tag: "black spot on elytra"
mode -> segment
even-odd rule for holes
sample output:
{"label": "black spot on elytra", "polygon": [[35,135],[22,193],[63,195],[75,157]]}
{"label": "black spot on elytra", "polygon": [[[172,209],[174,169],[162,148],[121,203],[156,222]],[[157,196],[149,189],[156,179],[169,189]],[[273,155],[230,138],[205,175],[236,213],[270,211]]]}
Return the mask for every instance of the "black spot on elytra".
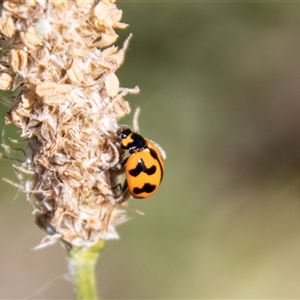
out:
{"label": "black spot on elytra", "polygon": [[134,177],[136,177],[142,172],[146,173],[148,175],[153,175],[156,171],[156,167],[157,166],[153,165],[149,168],[147,168],[143,160],[139,158],[137,166],[133,169],[129,170],[129,174]]}
{"label": "black spot on elytra", "polygon": [[157,187],[156,185],[152,185],[149,183],[145,183],[142,188],[135,187],[133,190],[134,194],[137,195],[141,194],[142,193],[149,193],[149,194],[153,192],[156,188]]}
{"label": "black spot on elytra", "polygon": [[150,148],[149,148],[151,156],[158,162],[160,167],[161,173],[161,179],[162,181],[163,173],[163,167],[159,158],[157,154],[157,152]]}

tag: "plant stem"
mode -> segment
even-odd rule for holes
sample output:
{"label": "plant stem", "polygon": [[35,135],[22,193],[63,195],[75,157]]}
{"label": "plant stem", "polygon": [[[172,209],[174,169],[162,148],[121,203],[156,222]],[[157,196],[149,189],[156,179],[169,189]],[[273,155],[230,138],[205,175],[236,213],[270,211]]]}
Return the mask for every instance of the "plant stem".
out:
{"label": "plant stem", "polygon": [[88,248],[84,247],[78,247],[74,248],[68,252],[68,256],[69,268],[73,275],[76,294],[78,300],[89,299],[98,299],[95,275],[95,268],[99,255],[101,251],[104,246],[105,242],[103,240],[93,247]]}

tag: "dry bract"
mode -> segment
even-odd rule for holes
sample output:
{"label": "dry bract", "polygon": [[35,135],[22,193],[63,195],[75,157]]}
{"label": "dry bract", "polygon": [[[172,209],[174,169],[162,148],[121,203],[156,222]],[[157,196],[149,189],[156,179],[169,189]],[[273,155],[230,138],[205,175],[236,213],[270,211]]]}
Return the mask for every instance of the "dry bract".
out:
{"label": "dry bract", "polygon": [[13,81],[13,77],[10,75],[6,73],[0,73],[0,89],[3,90],[7,90],[11,89]]}
{"label": "dry bract", "polygon": [[69,3],[65,0],[55,0],[54,2],[53,0],[52,6],[53,4],[53,8],[60,10],[65,10],[69,9]]}
{"label": "dry bract", "polygon": [[41,79],[37,77],[37,75],[33,73],[34,74],[28,74],[27,79],[27,81],[28,85],[35,86],[37,86],[41,81]]}
{"label": "dry bract", "polygon": [[21,14],[27,11],[26,7],[23,5],[21,5],[25,3],[25,0],[20,0],[22,1],[4,1],[3,4],[3,9],[7,11],[12,13],[13,14]]}
{"label": "dry bract", "polygon": [[10,12],[13,16],[18,17],[25,19],[27,19],[28,23],[27,24],[33,19],[33,17],[40,13],[41,11],[46,9],[47,5],[47,1],[31,0],[4,0],[3,3],[4,13],[7,12],[5,11]]}
{"label": "dry bract", "polygon": [[35,31],[35,29],[31,27],[26,32],[22,32],[20,33],[20,37],[25,46],[26,46],[31,50],[35,50],[37,46],[41,45],[42,43],[43,37],[38,35]]}
{"label": "dry bract", "polygon": [[54,82],[43,82],[39,84],[38,84],[36,88],[36,91],[37,95],[41,97],[46,96],[51,96],[59,94],[67,94],[71,93],[72,89],[72,87],[71,85],[63,84],[58,84]]}
{"label": "dry bract", "polygon": [[67,70],[67,74],[72,83],[81,84],[84,80],[85,70],[79,67],[80,66],[80,62],[79,60],[77,61],[73,61],[72,66]]}
{"label": "dry bract", "polygon": [[27,54],[25,51],[18,49],[13,49],[9,52],[8,59],[8,60],[13,71],[16,72],[23,70],[27,67]]}
{"label": "dry bract", "polygon": [[101,39],[100,41],[95,43],[96,46],[100,48],[106,47],[112,44],[117,40],[118,36],[114,33],[108,32],[106,32],[102,34]]}
{"label": "dry bract", "polygon": [[28,92],[23,94],[22,97],[22,101],[20,106],[21,106],[25,109],[29,109],[33,107],[33,104],[35,100],[35,95],[34,91],[28,91]]}
{"label": "dry bract", "polygon": [[127,24],[122,23],[118,22],[121,20],[122,16],[122,11],[111,5],[111,3],[104,1],[102,1],[96,6],[94,12],[95,20],[99,25],[102,24],[103,28],[108,28],[106,29],[113,28],[123,28],[127,27]]}
{"label": "dry bract", "polygon": [[107,75],[105,79],[105,85],[107,92],[108,96],[113,97],[114,97],[118,94],[119,88],[119,81],[115,73],[111,73]]}
{"label": "dry bract", "polygon": [[3,16],[0,23],[0,31],[5,37],[10,38],[15,34],[16,30],[16,28],[14,24],[14,21],[12,17],[7,15],[3,15]]}
{"label": "dry bract", "polygon": [[122,118],[125,115],[130,113],[130,107],[128,103],[129,102],[125,102],[121,100],[123,99],[121,98],[114,100],[113,110],[114,109],[118,118]]}
{"label": "dry bract", "polygon": [[[72,246],[93,246],[101,239],[118,238],[115,226],[127,220],[122,208],[122,193],[117,187],[119,180],[116,168],[124,153],[116,144],[117,119],[130,112],[129,103],[123,99],[129,93],[137,93],[138,89],[121,88],[115,72],[123,62],[129,39],[127,39],[121,49],[110,45],[115,42],[117,35],[114,29],[125,28],[126,24],[120,23],[122,13],[111,0],[100,1],[95,7],[93,0],[81,1],[38,1],[26,0],[5,1],[3,3],[3,11],[0,20],[0,32],[7,38],[10,52],[3,57],[4,64],[0,68],[0,88],[6,89],[19,87],[23,91],[12,108],[6,122],[12,122],[20,129],[22,138],[29,142],[25,160],[17,170],[28,199],[32,203],[37,224],[45,230],[49,236],[44,240],[51,242],[58,239]],[[32,179],[23,178],[22,173],[33,173]]]}

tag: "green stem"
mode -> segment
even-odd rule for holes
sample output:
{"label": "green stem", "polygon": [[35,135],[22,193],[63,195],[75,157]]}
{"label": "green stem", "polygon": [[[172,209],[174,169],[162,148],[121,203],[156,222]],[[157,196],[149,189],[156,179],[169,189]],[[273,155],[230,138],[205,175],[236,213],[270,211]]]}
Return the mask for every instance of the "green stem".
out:
{"label": "green stem", "polygon": [[89,299],[98,299],[95,275],[95,267],[101,250],[104,246],[105,242],[101,240],[96,246],[88,248],[80,247],[74,248],[68,252],[69,269],[73,273],[75,286],[76,294],[78,300]]}

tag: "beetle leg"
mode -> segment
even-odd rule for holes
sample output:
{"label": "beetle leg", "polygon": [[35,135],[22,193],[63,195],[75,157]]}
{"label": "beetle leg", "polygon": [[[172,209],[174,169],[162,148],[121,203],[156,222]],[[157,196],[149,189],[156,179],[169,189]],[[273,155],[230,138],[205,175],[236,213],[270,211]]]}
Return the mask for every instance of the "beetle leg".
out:
{"label": "beetle leg", "polygon": [[121,164],[121,168],[123,168],[126,164],[129,157],[129,156],[125,158],[121,161],[120,166]]}
{"label": "beetle leg", "polygon": [[123,201],[124,201],[128,200],[131,196],[131,195],[128,188],[127,180],[125,180],[122,187]]}
{"label": "beetle leg", "polygon": [[115,167],[114,166],[114,170],[118,172],[120,171],[124,171],[124,168],[126,164],[129,157],[125,157],[127,158],[122,159],[120,163]]}
{"label": "beetle leg", "polygon": [[125,194],[125,193],[128,189],[128,187],[127,180],[125,180],[122,187],[122,193]]}

